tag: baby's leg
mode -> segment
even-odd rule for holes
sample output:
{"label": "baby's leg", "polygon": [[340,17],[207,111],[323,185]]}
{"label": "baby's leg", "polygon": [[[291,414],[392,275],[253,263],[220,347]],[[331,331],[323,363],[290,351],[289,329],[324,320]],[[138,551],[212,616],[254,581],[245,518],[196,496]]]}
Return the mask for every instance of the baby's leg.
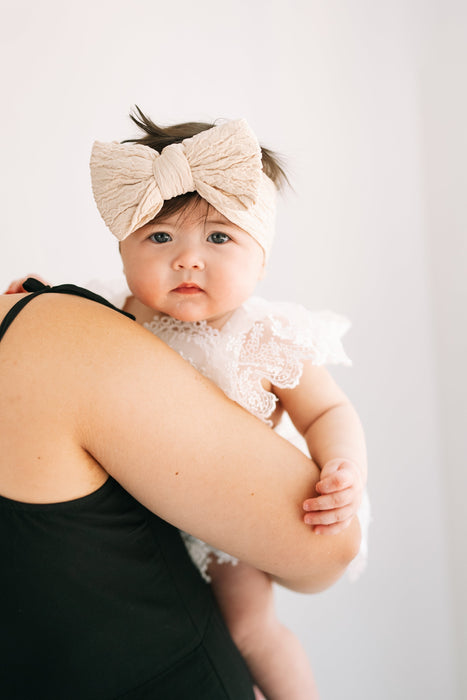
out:
{"label": "baby's leg", "polygon": [[269,700],[317,700],[318,694],[309,663],[303,648],[295,636],[277,620],[274,609],[272,584],[267,574],[240,562],[236,565],[211,563],[209,567],[213,591],[232,637],[243,656],[257,685]]}

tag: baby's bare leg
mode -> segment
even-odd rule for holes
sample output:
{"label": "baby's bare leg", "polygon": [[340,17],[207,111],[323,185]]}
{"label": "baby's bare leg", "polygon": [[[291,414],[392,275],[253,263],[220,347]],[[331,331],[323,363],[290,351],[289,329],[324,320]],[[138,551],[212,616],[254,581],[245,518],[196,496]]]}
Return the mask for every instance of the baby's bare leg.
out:
{"label": "baby's bare leg", "polygon": [[277,620],[274,609],[272,583],[267,575],[239,561],[238,565],[212,563],[209,568],[213,591],[232,637],[243,656],[257,685],[269,700],[317,700],[318,695],[312,672],[304,650],[295,636]]}

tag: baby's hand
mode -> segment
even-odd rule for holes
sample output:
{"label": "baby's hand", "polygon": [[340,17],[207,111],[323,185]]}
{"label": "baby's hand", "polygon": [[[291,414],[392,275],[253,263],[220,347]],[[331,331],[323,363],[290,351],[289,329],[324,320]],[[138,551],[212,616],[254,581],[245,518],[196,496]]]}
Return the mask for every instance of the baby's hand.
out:
{"label": "baby's hand", "polygon": [[363,481],[361,471],[353,462],[343,459],[337,458],[326,463],[321,471],[320,481],[316,485],[316,491],[321,495],[305,500],[302,507],[307,512],[304,518],[305,523],[312,525],[314,534],[336,534],[347,528],[361,503],[363,490]]}
{"label": "baby's hand", "polygon": [[24,293],[25,291],[23,287],[23,283],[30,277],[34,278],[45,284],[49,284],[41,276],[33,273],[26,276],[15,280],[11,282],[8,288],[3,294],[11,294]]}

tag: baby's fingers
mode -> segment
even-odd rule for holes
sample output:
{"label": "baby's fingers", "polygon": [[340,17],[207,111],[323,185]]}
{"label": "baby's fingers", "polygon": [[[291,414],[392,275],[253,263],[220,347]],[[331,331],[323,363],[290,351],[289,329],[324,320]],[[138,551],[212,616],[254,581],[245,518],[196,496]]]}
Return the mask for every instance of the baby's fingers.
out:
{"label": "baby's fingers", "polygon": [[327,495],[323,495],[305,500],[303,503],[303,509],[306,511],[313,511],[330,510],[343,507],[352,503],[355,498],[353,488],[349,488],[342,491],[337,491]]}
{"label": "baby's fingers", "polygon": [[22,285],[24,279],[25,278],[12,281],[9,285],[5,292],[2,293],[6,294],[15,294],[19,293],[24,292]]}
{"label": "baby's fingers", "polygon": [[314,534],[325,535],[335,535],[343,531],[349,526],[352,521],[352,516],[346,520],[328,525],[321,525],[312,527]]}
{"label": "baby's fingers", "polygon": [[322,525],[330,525],[336,523],[341,523],[351,518],[354,514],[354,510],[352,506],[345,506],[345,507],[329,510],[324,510],[305,513],[304,520],[306,524],[315,526]]}
{"label": "baby's fingers", "polygon": [[316,491],[321,494],[330,493],[348,488],[354,484],[354,475],[347,470],[343,469],[326,476],[316,483]]}

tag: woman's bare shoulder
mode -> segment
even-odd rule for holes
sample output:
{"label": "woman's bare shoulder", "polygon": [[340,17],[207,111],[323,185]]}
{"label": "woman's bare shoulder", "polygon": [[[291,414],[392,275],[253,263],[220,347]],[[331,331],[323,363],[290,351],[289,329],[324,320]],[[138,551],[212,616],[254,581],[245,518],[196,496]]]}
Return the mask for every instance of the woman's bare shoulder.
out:
{"label": "woman's bare shoulder", "polygon": [[[81,342],[86,343],[95,339],[104,344],[112,342],[112,332],[133,337],[134,333],[146,335],[145,331],[118,310],[92,300],[72,294],[57,293],[49,292],[38,296],[28,301],[11,322],[8,332],[8,339],[14,334],[18,339],[22,334],[32,335],[36,329],[40,328],[40,336],[45,345],[48,341],[52,344],[60,337],[68,338],[79,346]],[[29,296],[25,294],[13,294],[11,295],[0,295],[0,323],[15,304]],[[129,330],[125,334],[125,326]],[[85,329],[85,333],[79,332]]]}
{"label": "woman's bare shoulder", "polygon": [[91,384],[98,384],[105,358],[111,358],[114,343],[136,338],[146,332],[120,313],[88,300],[67,295],[46,293],[27,302],[24,294],[0,295],[0,323],[17,302],[26,301],[25,305],[4,329],[0,349],[0,494],[14,500],[41,503],[48,503],[79,498],[98,488],[108,477],[107,471],[87,451],[82,439],[82,427]]}
{"label": "woman's bare shoulder", "polygon": [[25,294],[0,294],[0,322],[9,310],[16,303],[26,296]]}

